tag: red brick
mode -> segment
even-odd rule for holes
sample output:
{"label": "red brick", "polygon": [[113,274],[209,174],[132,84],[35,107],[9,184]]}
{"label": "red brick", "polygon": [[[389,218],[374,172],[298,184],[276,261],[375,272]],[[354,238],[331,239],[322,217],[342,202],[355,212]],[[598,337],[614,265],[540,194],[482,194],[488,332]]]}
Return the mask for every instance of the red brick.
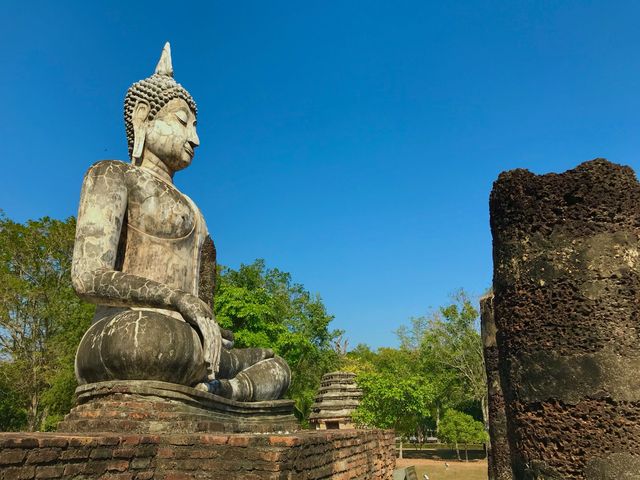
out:
{"label": "red brick", "polygon": [[35,474],[35,466],[25,466],[21,467],[11,467],[3,470],[3,480],[29,480],[34,478]]}
{"label": "red brick", "polygon": [[157,457],[160,458],[173,458],[175,457],[175,453],[173,448],[169,447],[160,447],[157,452]]}
{"label": "red brick", "polygon": [[38,439],[33,437],[29,437],[21,436],[23,434],[9,434],[9,436],[2,438],[2,442],[0,443],[0,447],[5,448],[10,448],[14,447],[21,448],[33,448],[38,446]]}
{"label": "red brick", "polygon": [[39,447],[56,447],[63,448],[67,447],[68,443],[68,439],[64,437],[43,437],[39,439]]}
{"label": "red brick", "polygon": [[67,476],[72,477],[80,474],[84,472],[87,465],[87,463],[80,463],[78,464],[71,464],[65,465],[64,470],[64,476]]}
{"label": "red brick", "polygon": [[99,477],[100,480],[132,480],[133,478],[133,474],[129,473],[113,473],[109,472],[104,474]]}
{"label": "red brick", "polygon": [[141,435],[139,443],[144,444],[157,444],[161,443],[162,439],[162,437],[158,435]]}
{"label": "red brick", "polygon": [[73,460],[84,459],[88,458],[91,451],[89,449],[71,448],[61,452],[60,457],[61,460]]}
{"label": "red brick", "polygon": [[194,476],[181,472],[167,472],[164,476],[160,477],[163,480],[192,480]]}
{"label": "red brick", "polygon": [[69,447],[88,447],[97,446],[98,442],[97,438],[93,437],[74,437],[69,438]]}
{"label": "red brick", "polygon": [[173,435],[168,438],[169,443],[173,445],[193,445],[197,442],[193,435]]}
{"label": "red brick", "polygon": [[134,458],[130,463],[130,468],[135,469],[140,469],[147,468],[151,463],[151,459],[149,458]]}
{"label": "red brick", "polygon": [[226,445],[230,437],[226,435],[211,435],[205,434],[207,435],[201,435],[199,439],[201,444],[212,445]]}
{"label": "red brick", "polygon": [[250,438],[247,436],[230,436],[228,442],[229,445],[233,446],[237,446],[244,447],[248,446],[250,442]]}
{"label": "red brick", "polygon": [[188,450],[186,457],[193,459],[205,459],[216,458],[220,456],[219,449],[210,448],[208,449],[197,449],[193,448]]}
{"label": "red brick", "polygon": [[106,472],[107,465],[107,461],[88,461],[85,466],[84,473],[93,474],[92,479]]}
{"label": "red brick", "polygon": [[113,452],[113,457],[116,458],[131,458],[135,456],[135,449],[132,447],[122,447],[115,449]]}
{"label": "red brick", "polygon": [[65,466],[61,465],[53,465],[49,466],[39,466],[36,468],[35,479],[44,479],[59,478],[63,475]]}
{"label": "red brick", "polygon": [[155,472],[152,470],[148,470],[145,472],[136,472],[135,477],[132,477],[136,480],[150,480],[155,476]]}
{"label": "red brick", "polygon": [[26,463],[33,464],[48,463],[52,462],[56,460],[60,457],[60,452],[61,452],[59,448],[41,448],[30,451],[26,459]]}
{"label": "red brick", "polygon": [[26,451],[22,449],[5,449],[0,452],[0,465],[8,465],[17,464],[21,464],[26,455]]}
{"label": "red brick", "polygon": [[141,435],[127,435],[123,437],[122,437],[121,441],[123,446],[134,446],[139,444],[141,439]]}
{"label": "red brick", "polygon": [[137,447],[136,448],[135,453],[135,457],[146,457],[155,456],[157,453],[158,447],[154,445],[141,445]]}
{"label": "red brick", "polygon": [[152,470],[148,470],[150,471],[141,472],[137,472],[135,475],[134,479],[137,480],[150,480],[154,478],[155,474],[156,473]]}
{"label": "red brick", "polygon": [[97,448],[91,451],[90,458],[93,459],[107,459],[112,457],[113,451],[111,448]]}
{"label": "red brick", "polygon": [[102,437],[98,437],[98,444],[102,446],[111,446],[118,445],[120,442],[120,438],[115,436],[106,436]]}
{"label": "red brick", "polygon": [[290,447],[294,447],[299,445],[304,442],[298,437],[292,436],[269,436],[269,443],[273,445],[278,445]]}
{"label": "red brick", "polygon": [[270,462],[275,462],[281,458],[282,454],[280,451],[276,450],[269,450],[265,451],[260,451],[257,453],[257,457],[262,460],[264,460]]}
{"label": "red brick", "polygon": [[114,471],[123,472],[127,470],[129,466],[129,461],[127,460],[113,460],[107,463],[107,470],[110,471]]}

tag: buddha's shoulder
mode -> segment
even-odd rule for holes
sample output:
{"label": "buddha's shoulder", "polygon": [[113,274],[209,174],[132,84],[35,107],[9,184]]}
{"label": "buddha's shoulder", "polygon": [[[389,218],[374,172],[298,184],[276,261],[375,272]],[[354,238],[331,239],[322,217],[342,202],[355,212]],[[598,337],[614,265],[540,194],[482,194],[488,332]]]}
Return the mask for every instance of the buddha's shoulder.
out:
{"label": "buddha's shoulder", "polygon": [[130,174],[135,167],[128,163],[118,160],[100,160],[89,167],[86,174],[87,177],[103,176],[110,177],[124,176]]}
{"label": "buddha's shoulder", "polygon": [[128,162],[124,162],[119,160],[101,160],[90,166],[85,175],[85,181],[90,179],[95,180],[103,179],[109,181],[120,181],[125,183],[130,187],[134,186],[142,182],[143,183],[148,181],[151,175],[140,168]]}

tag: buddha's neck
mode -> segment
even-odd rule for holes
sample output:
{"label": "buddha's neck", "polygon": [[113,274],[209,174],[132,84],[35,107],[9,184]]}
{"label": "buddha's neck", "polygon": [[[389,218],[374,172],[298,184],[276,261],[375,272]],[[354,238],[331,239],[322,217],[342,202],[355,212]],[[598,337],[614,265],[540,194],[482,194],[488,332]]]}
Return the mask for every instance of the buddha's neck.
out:
{"label": "buddha's neck", "polygon": [[142,161],[139,166],[151,171],[155,175],[168,183],[173,184],[173,176],[174,172],[168,168],[166,164],[155,155],[149,151],[145,151],[142,157]]}

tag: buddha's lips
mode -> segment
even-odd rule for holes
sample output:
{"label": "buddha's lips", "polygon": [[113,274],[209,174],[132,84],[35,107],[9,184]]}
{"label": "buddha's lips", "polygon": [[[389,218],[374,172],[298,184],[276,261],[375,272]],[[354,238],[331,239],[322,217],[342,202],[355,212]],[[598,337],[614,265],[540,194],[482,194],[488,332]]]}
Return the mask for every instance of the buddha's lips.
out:
{"label": "buddha's lips", "polygon": [[192,157],[194,155],[194,151],[192,147],[190,145],[186,144],[184,148]]}

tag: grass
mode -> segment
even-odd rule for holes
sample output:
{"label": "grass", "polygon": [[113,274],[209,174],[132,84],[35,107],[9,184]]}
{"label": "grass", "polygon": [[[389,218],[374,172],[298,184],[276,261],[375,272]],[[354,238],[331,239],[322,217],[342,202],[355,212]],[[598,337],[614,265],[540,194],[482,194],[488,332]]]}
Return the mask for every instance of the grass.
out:
{"label": "grass", "polygon": [[487,462],[482,460],[477,460],[473,462],[468,462],[448,461],[449,467],[445,467],[445,462],[441,460],[437,460],[411,459],[407,458],[402,460],[398,459],[397,467],[406,467],[410,465],[415,465],[419,480],[422,480],[424,474],[429,475],[429,480],[487,480]]}
{"label": "grass", "polygon": [[444,461],[429,461],[429,464],[416,465],[416,469],[419,479],[422,480],[424,473],[428,474],[430,480],[487,480],[487,465],[485,461],[467,462],[450,461],[447,469]]}
{"label": "grass", "polygon": [[[456,452],[449,445],[437,444],[432,444],[419,448],[403,448],[403,455],[405,458],[418,459],[447,460],[457,460]],[[468,450],[468,456],[469,460],[479,460],[484,459],[486,455],[483,446],[479,445],[471,445]],[[463,461],[465,458],[465,452],[463,447],[460,447],[460,456]]]}
{"label": "grass", "polygon": [[[415,465],[419,480],[423,480],[423,476],[426,472],[431,480],[488,480],[487,464],[482,446],[475,446],[469,449],[469,462],[457,461],[455,451],[447,445],[432,445],[419,449],[404,449],[404,459],[397,459],[397,468]],[[461,451],[461,455],[464,460],[464,451]],[[448,468],[444,464],[448,462]]]}

